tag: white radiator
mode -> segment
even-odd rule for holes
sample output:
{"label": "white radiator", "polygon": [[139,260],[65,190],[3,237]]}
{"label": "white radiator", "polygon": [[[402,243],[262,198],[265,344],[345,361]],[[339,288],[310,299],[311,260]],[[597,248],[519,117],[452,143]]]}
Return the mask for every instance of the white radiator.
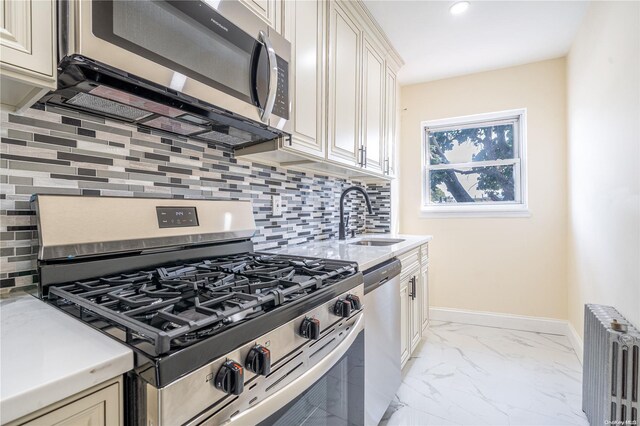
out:
{"label": "white radiator", "polygon": [[[591,425],[639,425],[638,420],[640,410],[639,401],[639,378],[640,334],[614,307],[599,305],[585,304],[584,327],[583,387],[583,398],[582,407]],[[626,328],[626,332],[613,330],[615,328]]]}

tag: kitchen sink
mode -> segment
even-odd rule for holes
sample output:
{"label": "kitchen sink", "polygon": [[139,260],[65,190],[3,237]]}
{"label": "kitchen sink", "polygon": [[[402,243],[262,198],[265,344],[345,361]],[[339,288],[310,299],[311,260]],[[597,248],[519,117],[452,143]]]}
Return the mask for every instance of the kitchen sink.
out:
{"label": "kitchen sink", "polygon": [[356,242],[350,243],[350,245],[373,246],[387,246],[399,243],[405,241],[404,239],[364,239]]}

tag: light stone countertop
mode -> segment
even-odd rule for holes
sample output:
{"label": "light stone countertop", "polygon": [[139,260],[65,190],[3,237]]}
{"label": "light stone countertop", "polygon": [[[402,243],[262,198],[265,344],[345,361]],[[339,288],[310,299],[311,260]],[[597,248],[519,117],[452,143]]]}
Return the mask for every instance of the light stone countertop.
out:
{"label": "light stone countertop", "polygon": [[[385,234],[364,234],[352,239],[342,241],[335,239],[326,240],[295,245],[282,248],[270,251],[275,253],[352,261],[357,262],[361,271],[364,271],[391,258],[395,257],[430,241],[433,237],[429,235]],[[368,239],[390,239],[402,239],[405,241],[387,246],[364,246],[350,244],[359,240]]]}
{"label": "light stone countertop", "polygon": [[23,294],[0,301],[0,423],[9,422],[127,372],[133,368],[133,351],[127,347],[63,312],[30,295]]}

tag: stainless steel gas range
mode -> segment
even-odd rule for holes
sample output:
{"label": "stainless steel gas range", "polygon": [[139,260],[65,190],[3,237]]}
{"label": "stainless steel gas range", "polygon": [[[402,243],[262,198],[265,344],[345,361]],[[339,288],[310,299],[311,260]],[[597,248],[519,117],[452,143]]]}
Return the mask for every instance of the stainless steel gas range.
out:
{"label": "stainless steel gas range", "polygon": [[137,367],[126,376],[126,422],[132,425],[219,424],[332,424],[359,425],[364,423],[364,358],[363,277],[356,263],[253,252],[251,240],[255,226],[250,202],[230,201],[38,195],[33,197],[39,233],[39,297],[135,350]]}

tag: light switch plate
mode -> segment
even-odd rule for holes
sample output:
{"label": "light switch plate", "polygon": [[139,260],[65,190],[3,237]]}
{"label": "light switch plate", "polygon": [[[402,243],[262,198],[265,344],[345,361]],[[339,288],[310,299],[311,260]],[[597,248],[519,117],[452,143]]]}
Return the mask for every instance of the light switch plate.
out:
{"label": "light switch plate", "polygon": [[275,216],[282,216],[282,208],[283,210],[282,201],[282,197],[279,195],[273,195],[272,198],[272,215]]}

